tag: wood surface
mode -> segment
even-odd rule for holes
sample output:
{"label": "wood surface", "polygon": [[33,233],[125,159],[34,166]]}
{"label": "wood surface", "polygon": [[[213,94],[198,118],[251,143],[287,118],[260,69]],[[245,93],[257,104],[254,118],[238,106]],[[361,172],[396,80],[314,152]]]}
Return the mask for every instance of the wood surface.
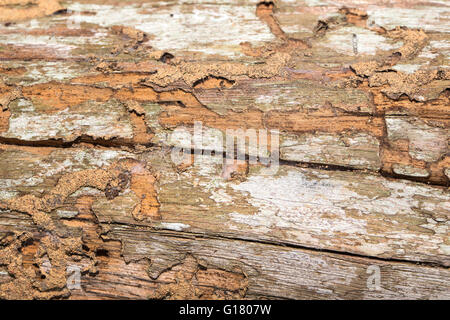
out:
{"label": "wood surface", "polygon": [[[450,299],[450,161],[449,142],[450,120],[450,4],[446,1],[307,0],[287,1],[214,0],[210,1],[24,0],[0,0],[0,299],[446,299]],[[257,148],[236,144],[234,157],[225,153],[230,132],[239,139],[256,139]],[[73,267],[81,271],[81,287],[73,288],[68,285]],[[263,161],[280,160],[275,172]],[[373,287],[373,270],[379,270],[379,285]],[[204,141],[191,145],[199,129]],[[182,147],[185,154],[174,153]]]}

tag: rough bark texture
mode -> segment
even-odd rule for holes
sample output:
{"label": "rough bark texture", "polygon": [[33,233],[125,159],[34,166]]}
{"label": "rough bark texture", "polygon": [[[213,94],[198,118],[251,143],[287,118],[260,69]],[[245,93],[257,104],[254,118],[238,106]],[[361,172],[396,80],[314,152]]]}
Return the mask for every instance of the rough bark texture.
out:
{"label": "rough bark texture", "polygon": [[[449,181],[450,177],[449,131],[450,125],[450,5],[445,1],[396,1],[361,0],[355,8],[352,1],[201,1],[31,0],[0,0],[0,299],[88,299],[111,298],[196,299],[209,298],[232,299],[261,298],[294,299],[450,299]],[[231,128],[238,137],[254,128],[259,147],[267,152],[237,145],[236,152],[247,156],[245,160],[227,158],[223,136]],[[280,167],[275,175],[268,174],[267,167],[250,159],[272,157],[274,141],[263,138],[261,130],[278,130]],[[176,133],[193,131],[201,121],[204,143],[176,164],[172,159],[175,146],[191,150],[190,136]],[[74,266],[81,271],[81,289],[67,286]],[[380,270],[380,286],[370,286],[371,269]]]}

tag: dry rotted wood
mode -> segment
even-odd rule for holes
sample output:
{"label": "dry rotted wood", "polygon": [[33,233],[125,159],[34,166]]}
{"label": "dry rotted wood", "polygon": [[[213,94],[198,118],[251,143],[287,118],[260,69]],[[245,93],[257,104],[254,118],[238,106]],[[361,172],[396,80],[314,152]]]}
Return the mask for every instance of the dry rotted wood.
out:
{"label": "dry rotted wood", "polygon": [[[175,298],[328,298],[353,299],[406,298],[411,299],[450,298],[449,177],[450,66],[450,6],[444,1],[391,1],[389,6],[374,0],[359,1],[356,9],[350,1],[232,1],[168,2],[152,1],[76,0],[60,3],[55,0],[0,0],[0,223],[0,298]],[[230,159],[224,154],[229,131],[239,138],[255,136],[259,148],[236,146],[238,153],[247,155],[245,160]],[[280,169],[273,175],[265,165],[248,161],[254,156],[280,158]],[[67,269],[75,266],[81,270],[81,289],[69,288]],[[178,163],[173,161],[174,147],[197,152]],[[374,289],[369,283],[372,269],[380,270],[381,285]],[[200,124],[204,143],[192,146],[192,137]],[[264,132],[279,131],[279,151],[272,138],[264,139]]]}

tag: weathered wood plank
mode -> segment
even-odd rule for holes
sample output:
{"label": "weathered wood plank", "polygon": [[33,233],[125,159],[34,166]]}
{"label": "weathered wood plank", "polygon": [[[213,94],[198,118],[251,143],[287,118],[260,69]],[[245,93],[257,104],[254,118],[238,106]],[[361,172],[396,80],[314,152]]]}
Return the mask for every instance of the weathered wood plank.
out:
{"label": "weathered wood plank", "polygon": [[[75,218],[64,222],[67,227],[83,228],[85,246],[96,253],[96,272],[82,274],[82,290],[73,288],[70,292],[72,299],[149,298],[190,299],[215,298],[328,299],[448,299],[448,270],[400,262],[376,260],[358,257],[271,245],[254,242],[203,237],[184,232],[157,232],[118,224],[104,225],[108,230],[107,236],[100,240],[95,224],[88,220]],[[26,263],[32,263],[32,254],[36,249],[32,245],[23,250]],[[35,229],[30,219],[26,220],[16,216],[22,229]],[[87,267],[87,260],[70,262],[70,266]],[[370,279],[374,272],[380,272],[380,285]],[[1,219],[1,229],[5,230],[4,219]]]}
{"label": "weathered wood plank", "polygon": [[[348,0],[328,1],[158,1],[72,0],[61,3],[55,0],[0,0],[0,298],[173,298],[204,298],[449,299],[448,267],[450,262],[449,213],[450,155],[449,151],[450,99],[448,4],[443,1],[391,1],[389,5],[372,0],[358,1],[357,8]],[[251,145],[230,145],[248,160],[234,160],[226,148],[229,136],[249,139]],[[82,290],[68,286],[70,268],[81,271]],[[251,162],[256,158],[281,162],[277,171]],[[175,154],[175,147],[204,154],[195,156]],[[380,270],[380,287],[373,288],[371,273]]]}
{"label": "weathered wood plank", "polygon": [[[449,40],[445,30],[430,27],[427,34],[414,30],[384,30],[377,26],[391,28],[388,19],[373,22],[363,10],[339,9],[336,4],[292,3],[279,1],[276,6],[237,1],[224,4],[203,4],[197,7],[188,3],[161,5],[157,2],[149,4],[124,4],[116,8],[107,4],[70,4],[71,15],[65,16],[55,15],[38,20],[28,31],[26,22],[21,22],[0,32],[0,44],[21,46],[21,53],[39,44],[40,50],[48,52],[30,62],[17,63],[26,57],[5,55],[3,80],[10,86],[3,86],[2,138],[31,142],[52,139],[66,141],[81,139],[117,140],[128,143],[150,143],[176,145],[170,138],[174,130],[192,126],[195,121],[202,121],[215,135],[229,128],[279,130],[281,134],[279,158],[285,160],[381,171],[388,175],[445,185],[450,182],[444,172],[448,166],[448,129],[449,109],[447,63],[442,59],[446,54],[444,43]],[[432,143],[422,143],[421,151],[435,155],[426,158],[409,153],[390,139],[387,115],[417,118],[417,122],[406,120],[412,130],[437,139],[438,150]],[[446,6],[437,6],[431,3],[418,7],[413,3],[403,11],[410,15],[419,10],[446,13]],[[221,25],[229,22],[228,33],[214,33],[218,47],[211,46],[211,34],[199,30]],[[360,5],[376,16],[384,7],[368,1]],[[383,61],[377,58],[393,52],[407,53],[398,61]],[[173,29],[160,30],[160,20],[171,15]],[[135,110],[126,111],[130,100],[144,104],[137,115]],[[186,26],[198,30],[193,42],[186,38]],[[51,129],[45,126],[57,117],[61,123],[60,127]],[[22,100],[9,101],[7,95],[14,90],[22,93],[13,98]],[[232,15],[235,22],[225,18],[237,8],[243,12]],[[297,33],[288,31],[307,26],[310,31]],[[130,17],[120,21],[126,28],[117,27],[116,17]],[[400,3],[394,3],[393,11],[403,12]],[[200,22],[189,17],[195,13],[203,17]],[[382,73],[370,67],[376,60]],[[221,7],[219,22],[213,9]],[[355,43],[345,37],[353,34],[357,37]],[[389,92],[382,87],[386,82],[392,86]],[[82,124],[79,119],[86,116],[90,119]],[[43,40],[52,34],[52,43]],[[100,109],[106,113],[89,115]],[[319,19],[325,27],[317,29]],[[234,42],[235,34],[239,34],[239,42]],[[307,14],[307,19],[293,19]],[[26,135],[22,129],[25,124],[28,128]],[[53,57],[63,61],[49,62]],[[80,64],[79,58],[90,59]],[[63,26],[64,20],[74,24]],[[397,70],[385,72],[388,67]]]}
{"label": "weathered wood plank", "polygon": [[[157,270],[164,270],[168,266],[178,263],[172,259],[177,256],[181,260],[187,254],[191,253],[206,266],[215,266],[227,270],[237,270],[241,269],[248,278],[248,295],[263,296],[267,295],[267,288],[272,288],[270,292],[274,297],[296,299],[338,299],[343,298],[348,299],[409,298],[435,298],[448,299],[448,292],[449,284],[441,282],[442,277],[446,277],[448,270],[423,267],[385,262],[379,263],[362,258],[344,257],[337,255],[263,245],[256,243],[208,239],[198,240],[190,240],[148,235],[152,244],[148,246],[148,240],[142,241],[136,239],[136,233],[129,233],[120,226],[113,228],[112,235],[121,239],[125,242],[124,252],[125,258],[130,260],[148,257],[154,262],[150,267],[151,272],[156,269],[154,276],[158,274]],[[367,285],[368,268],[372,265],[378,265],[384,277],[384,287],[380,290],[370,290]],[[426,286],[428,293],[416,289]],[[405,282],[409,283],[405,288]]]}
{"label": "weathered wood plank", "polygon": [[[6,200],[12,196],[11,191],[35,194],[50,192],[57,179],[71,172],[110,167],[123,158],[133,158],[138,161],[127,170],[139,172],[128,188],[116,193],[112,200],[100,192],[94,192],[82,189],[69,197],[69,205],[62,204],[47,209],[76,217],[78,211],[75,206],[78,198],[89,195],[93,197],[92,209],[100,223],[112,223],[147,225],[165,229],[283,243],[384,258],[436,263],[445,266],[449,265],[448,221],[450,200],[448,190],[403,180],[398,181],[360,172],[348,172],[330,171],[281,165],[277,172],[265,174],[264,167],[251,165],[247,170],[225,162],[222,157],[195,156],[193,164],[186,164],[182,170],[171,161],[171,153],[154,150],[137,155],[122,151],[81,149],[49,149],[48,154],[34,154],[21,149],[5,148],[0,156],[2,167],[2,198]],[[22,160],[20,166],[12,162],[19,156]],[[148,168],[157,178],[145,173],[144,168]],[[157,214],[153,209],[153,202],[158,203]],[[155,195],[150,192],[155,187]]]}

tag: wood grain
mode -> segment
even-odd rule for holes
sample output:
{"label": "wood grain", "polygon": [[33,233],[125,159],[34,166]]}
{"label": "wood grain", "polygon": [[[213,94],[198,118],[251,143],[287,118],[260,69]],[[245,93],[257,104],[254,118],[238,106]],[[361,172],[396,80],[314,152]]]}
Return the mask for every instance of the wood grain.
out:
{"label": "wood grain", "polygon": [[[450,125],[449,6],[445,1],[357,1],[280,1],[128,1],[102,0],[40,1],[0,0],[0,299],[238,299],[255,298],[284,299],[449,299],[450,240],[449,235],[450,187],[449,132]],[[256,147],[232,142],[236,157],[226,154],[229,137],[256,141]],[[81,288],[69,287],[67,269],[81,270]],[[373,272],[380,271],[380,284],[373,287]],[[267,159],[279,160],[279,165],[266,166]],[[201,133],[202,143],[197,143],[195,133]]]}

